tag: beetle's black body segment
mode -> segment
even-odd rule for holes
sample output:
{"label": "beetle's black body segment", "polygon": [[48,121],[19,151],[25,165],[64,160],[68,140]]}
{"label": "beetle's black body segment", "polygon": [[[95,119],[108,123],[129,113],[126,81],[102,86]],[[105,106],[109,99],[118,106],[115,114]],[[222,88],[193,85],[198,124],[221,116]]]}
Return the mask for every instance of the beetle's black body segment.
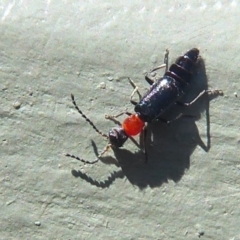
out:
{"label": "beetle's black body segment", "polygon": [[[161,120],[164,122],[169,123],[176,120],[183,115],[181,114],[173,120],[166,120],[160,117],[162,114],[175,103],[180,103],[179,99],[185,94],[186,88],[189,84],[191,80],[193,70],[199,55],[199,51],[197,48],[193,48],[177,59],[174,64],[172,64],[168,71],[168,55],[169,51],[167,49],[164,59],[164,64],[163,64],[155,68],[150,72],[153,72],[161,68],[165,67],[165,73],[162,78],[155,81],[146,74],[145,79],[151,86],[148,92],[142,97],[135,83],[129,78],[130,83],[134,89],[130,97],[130,102],[135,105],[135,113],[133,114],[127,111],[122,112],[117,115],[105,115],[105,118],[115,121],[120,126],[111,129],[108,134],[105,134],[97,128],[91,120],[80,110],[75,101],[73,94],[71,94],[72,102],[75,108],[78,112],[92,127],[95,131],[103,137],[108,140],[108,144],[97,157],[96,160],[90,162],[80,158],[71,154],[66,154],[67,157],[73,158],[87,164],[93,164],[99,161],[100,158],[111,148],[117,148],[122,147],[129,137],[134,142],[133,138],[131,137],[143,132],[143,138],[145,158],[147,162],[147,152],[145,143],[147,131],[147,124],[155,120]],[[222,90],[210,90],[206,89],[201,92],[189,103],[181,103],[184,106],[190,106],[198,99],[205,94],[214,94],[223,95]],[[124,114],[129,116],[121,123],[115,119]],[[138,93],[140,100],[138,103],[132,99],[134,93]]]}
{"label": "beetle's black body segment", "polygon": [[150,122],[156,119],[168,108],[178,100],[183,93],[182,89],[179,82],[178,82],[174,79],[168,76],[158,80],[157,82],[152,85],[150,89],[147,93],[135,107],[135,112],[138,113],[140,118],[145,122]]}
{"label": "beetle's black body segment", "polygon": [[177,59],[175,63],[170,66],[169,70],[165,73],[163,77],[156,81],[145,95],[135,107],[135,111],[144,122],[150,122],[159,118],[163,112],[173,105],[185,92],[186,86],[190,83],[192,75],[192,70],[194,66],[197,61],[199,54],[199,49],[193,48],[186,53],[182,56]]}

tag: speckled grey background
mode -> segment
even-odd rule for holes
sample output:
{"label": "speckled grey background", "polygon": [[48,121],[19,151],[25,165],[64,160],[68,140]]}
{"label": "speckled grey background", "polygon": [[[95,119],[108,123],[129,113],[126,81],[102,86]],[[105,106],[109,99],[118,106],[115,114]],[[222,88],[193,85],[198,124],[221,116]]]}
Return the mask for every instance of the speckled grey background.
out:
{"label": "speckled grey background", "polygon": [[[189,239],[197,239],[202,234],[201,239],[240,239],[240,204],[239,121],[240,77],[239,73],[240,51],[240,4],[239,0],[227,1],[125,1],[14,1],[0,1],[0,88],[1,92],[0,113],[0,157],[0,239]],[[92,160],[96,152],[102,150],[106,143],[81,117],[75,110],[71,102],[70,93],[74,94],[79,107],[87,114],[102,131],[106,132],[115,124],[104,119],[105,113],[114,114],[127,108],[132,111],[133,107],[128,102],[132,90],[126,77],[134,79],[143,93],[149,87],[144,80],[144,73],[162,62],[165,49],[170,49],[170,62],[191,47],[198,47],[205,62],[205,68],[201,65],[195,79],[195,86],[204,87],[207,81],[210,89],[223,89],[225,96],[212,99],[209,106],[205,98],[188,110],[192,114],[202,116],[198,119],[192,118],[180,119],[169,126],[159,123],[152,124],[148,130],[153,134],[148,137],[149,164],[142,164],[143,156],[132,142],[128,141],[124,148],[114,153],[110,151],[100,164],[88,166],[62,155],[67,152]],[[207,120],[209,108],[211,146],[207,153]],[[193,89],[185,99],[191,99],[195,93]]]}

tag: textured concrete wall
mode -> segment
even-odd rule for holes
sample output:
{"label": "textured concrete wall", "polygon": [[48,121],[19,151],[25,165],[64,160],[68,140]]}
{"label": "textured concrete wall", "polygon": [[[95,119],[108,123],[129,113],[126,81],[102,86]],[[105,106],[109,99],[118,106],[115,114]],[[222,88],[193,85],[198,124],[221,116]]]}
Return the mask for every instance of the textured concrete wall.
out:
{"label": "textured concrete wall", "polygon": [[[0,1],[0,89],[1,93],[0,110],[0,182],[0,239],[196,239],[200,236],[204,239],[240,239],[240,200],[239,181],[240,167],[239,158],[240,154],[239,113],[240,77],[239,73],[240,49],[240,1],[125,1],[8,1]],[[182,118],[167,126],[162,123],[155,123],[149,126],[147,145],[149,156],[149,164],[143,164],[144,156],[130,140],[124,148],[114,153],[110,151],[98,164],[89,166],[64,156],[66,152],[91,160],[95,159],[95,153],[103,149],[106,143],[76,111],[71,102],[70,93],[74,94],[79,106],[104,133],[116,125],[104,119],[104,114],[115,114],[127,108],[134,111],[128,100],[132,90],[126,77],[134,79],[143,94],[149,86],[144,80],[144,73],[163,62],[165,48],[170,49],[170,62],[192,47],[198,47],[205,62],[199,65],[193,83],[193,87],[184,99],[189,101],[208,83],[210,89],[222,89],[225,95],[211,100],[209,105],[206,98],[199,101],[189,109],[175,108],[168,115],[181,111],[197,117],[193,118]]]}

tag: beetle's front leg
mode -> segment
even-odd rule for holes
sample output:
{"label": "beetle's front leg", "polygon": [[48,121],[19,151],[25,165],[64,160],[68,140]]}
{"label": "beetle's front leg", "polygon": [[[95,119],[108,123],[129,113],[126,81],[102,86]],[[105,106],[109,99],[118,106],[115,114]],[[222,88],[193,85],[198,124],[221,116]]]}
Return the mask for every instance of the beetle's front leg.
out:
{"label": "beetle's front leg", "polygon": [[129,116],[133,114],[127,111],[124,111],[116,115],[107,115],[106,113],[105,118],[110,120],[113,121],[120,126],[121,126],[121,123],[116,119],[119,117],[125,114]]}
{"label": "beetle's front leg", "polygon": [[134,105],[135,105],[138,103],[132,99],[135,93],[137,93],[139,97],[139,99],[140,101],[142,97],[138,89],[138,87],[131,78],[128,78],[129,81],[131,85],[134,89],[130,97],[130,102]]}

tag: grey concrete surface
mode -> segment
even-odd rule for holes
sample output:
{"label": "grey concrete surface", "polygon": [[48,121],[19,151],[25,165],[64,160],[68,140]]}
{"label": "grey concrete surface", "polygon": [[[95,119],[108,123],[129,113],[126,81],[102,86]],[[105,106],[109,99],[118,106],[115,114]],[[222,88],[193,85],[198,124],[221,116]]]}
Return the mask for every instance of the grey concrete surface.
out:
{"label": "grey concrete surface", "polygon": [[[0,239],[190,239],[222,239],[235,240],[240,239],[240,160],[240,132],[239,110],[240,104],[240,76],[239,71],[240,53],[240,1],[125,1],[54,1],[2,0],[0,4],[0,88],[1,92],[0,113],[1,130],[0,135],[0,207]],[[124,148],[114,153],[110,151],[101,162],[89,166],[64,156],[66,152],[80,156],[88,160],[93,160],[96,153],[105,147],[106,141],[93,130],[75,110],[71,102],[70,93],[74,94],[79,106],[104,133],[116,125],[104,119],[105,114],[115,114],[127,108],[132,111],[129,99],[132,90],[126,77],[134,79],[143,93],[149,87],[144,80],[145,72],[162,63],[165,49],[170,49],[170,62],[192,47],[198,47],[204,60],[196,74],[193,88],[185,98],[189,100],[197,93],[196,87],[200,89],[208,83],[209,89],[222,89],[225,96],[212,99],[209,104],[205,97],[189,109],[180,110],[201,117],[195,118],[182,118],[168,126],[157,122],[150,126],[148,139],[149,163],[143,164],[144,156],[130,140]],[[210,123],[206,120],[209,114]]]}

